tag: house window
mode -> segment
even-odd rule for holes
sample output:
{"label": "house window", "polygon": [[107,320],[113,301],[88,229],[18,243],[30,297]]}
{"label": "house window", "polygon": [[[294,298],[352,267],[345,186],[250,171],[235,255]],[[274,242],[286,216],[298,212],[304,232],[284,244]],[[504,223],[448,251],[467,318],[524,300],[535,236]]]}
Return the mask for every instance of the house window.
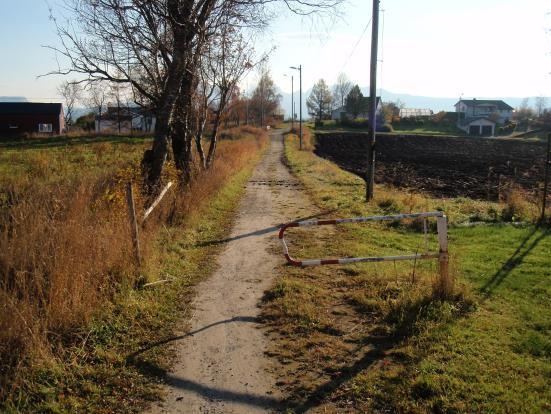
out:
{"label": "house window", "polygon": [[52,124],[39,124],[39,132],[52,132]]}

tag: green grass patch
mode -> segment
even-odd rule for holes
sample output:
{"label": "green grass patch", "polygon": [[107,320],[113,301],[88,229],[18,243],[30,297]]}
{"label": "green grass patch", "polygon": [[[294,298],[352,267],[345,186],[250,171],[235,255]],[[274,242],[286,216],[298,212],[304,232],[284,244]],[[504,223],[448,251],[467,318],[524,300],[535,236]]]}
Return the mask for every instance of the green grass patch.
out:
{"label": "green grass patch", "polygon": [[[286,141],[286,154],[289,166],[304,185],[314,203],[331,218],[435,210],[444,210],[450,219],[449,236],[452,272],[456,278],[457,292],[453,300],[439,301],[432,295],[437,270],[435,261],[366,264],[351,266],[305,268],[280,267],[281,277],[304,285],[299,294],[288,303],[300,302],[306,315],[309,307],[316,309],[317,324],[308,330],[298,329],[293,319],[285,315],[285,295],[276,297],[265,306],[266,315],[273,318],[278,350],[272,354],[290,368],[282,382],[291,408],[299,412],[312,408],[334,410],[412,412],[544,412],[551,409],[551,360],[549,353],[551,330],[551,258],[551,234],[547,229],[490,222],[472,226],[473,216],[495,215],[504,205],[464,199],[435,199],[419,193],[408,193],[377,185],[374,203],[364,203],[364,181],[307,151],[298,151],[295,138],[291,136]],[[408,222],[401,224],[347,225],[335,227],[330,234],[289,232],[291,254],[303,258],[335,257],[411,253],[424,250],[425,244],[420,223]],[[437,246],[435,238],[428,238],[429,249]],[[316,287],[314,293],[308,293],[308,286]]]}

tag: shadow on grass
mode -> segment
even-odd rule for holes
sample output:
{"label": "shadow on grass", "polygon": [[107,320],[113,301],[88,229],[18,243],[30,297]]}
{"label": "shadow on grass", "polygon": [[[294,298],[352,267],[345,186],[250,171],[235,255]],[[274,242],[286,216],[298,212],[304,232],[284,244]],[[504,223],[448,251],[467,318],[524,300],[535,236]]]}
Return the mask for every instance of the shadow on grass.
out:
{"label": "shadow on grass", "polygon": [[480,290],[487,296],[489,296],[495,291],[514,269],[521,265],[526,256],[530,254],[533,249],[538,245],[540,241],[549,235],[549,230],[542,230],[540,234],[535,237],[539,230],[536,226],[531,231],[522,241],[515,251],[496,273],[492,276]]}
{"label": "shadow on grass", "polygon": [[[286,402],[286,406],[290,407],[293,412],[298,413],[303,413],[322,404],[328,396],[332,395],[336,391],[343,385],[351,380],[364,371],[377,366],[377,364],[385,359],[387,352],[394,348],[403,338],[379,337],[369,337],[364,340],[370,345],[374,347],[349,366],[341,369],[338,376],[336,376],[312,390],[296,390],[293,394]],[[304,401],[297,403],[297,397],[302,391],[306,391],[309,395]]]}
{"label": "shadow on grass", "polygon": [[149,140],[151,138],[140,136],[136,137],[126,136],[96,136],[76,137],[54,136],[56,137],[34,138],[10,138],[4,139],[0,138],[0,148],[9,149],[43,149],[70,146],[82,145],[100,143],[108,143],[119,144],[123,143],[128,144],[141,144]]}

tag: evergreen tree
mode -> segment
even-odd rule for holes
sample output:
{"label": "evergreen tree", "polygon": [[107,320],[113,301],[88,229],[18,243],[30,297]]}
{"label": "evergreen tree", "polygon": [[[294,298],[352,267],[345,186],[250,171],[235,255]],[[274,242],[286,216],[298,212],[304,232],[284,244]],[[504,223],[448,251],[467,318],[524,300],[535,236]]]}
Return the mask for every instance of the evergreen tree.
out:
{"label": "evergreen tree", "polygon": [[356,119],[360,113],[366,112],[368,108],[367,101],[364,97],[358,85],[355,85],[351,90],[348,95],[346,99],[346,110],[353,115],[354,119]]}

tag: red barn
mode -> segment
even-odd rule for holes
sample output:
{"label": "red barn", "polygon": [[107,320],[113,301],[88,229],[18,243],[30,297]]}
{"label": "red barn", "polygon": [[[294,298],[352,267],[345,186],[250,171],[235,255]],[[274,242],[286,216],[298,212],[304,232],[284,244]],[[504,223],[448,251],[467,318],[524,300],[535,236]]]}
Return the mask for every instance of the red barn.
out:
{"label": "red barn", "polygon": [[64,132],[65,126],[63,107],[61,103],[40,103],[18,102],[0,102],[0,136],[21,134],[26,133],[37,133],[60,134]]}

